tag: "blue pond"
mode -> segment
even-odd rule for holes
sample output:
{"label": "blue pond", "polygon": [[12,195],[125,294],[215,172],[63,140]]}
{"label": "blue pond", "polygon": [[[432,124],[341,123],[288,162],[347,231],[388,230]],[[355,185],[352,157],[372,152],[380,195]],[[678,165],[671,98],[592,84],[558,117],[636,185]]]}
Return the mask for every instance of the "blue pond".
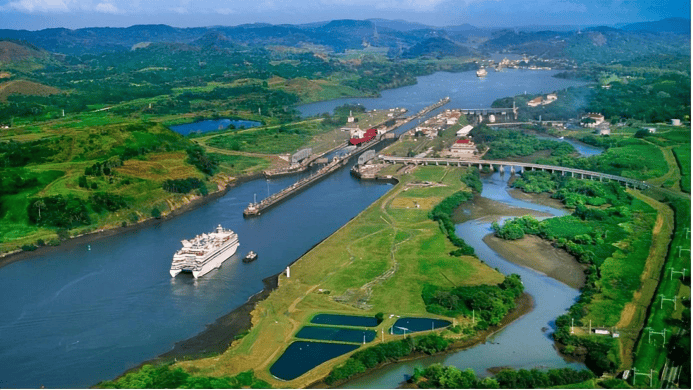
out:
{"label": "blue pond", "polygon": [[360,345],[348,344],[342,344],[315,342],[296,341],[291,344],[284,353],[272,366],[269,371],[274,376],[283,380],[291,380],[296,378],[324,362],[341,355],[357,349]]}
{"label": "blue pond", "polygon": [[372,330],[362,330],[342,328],[332,327],[305,326],[294,336],[297,338],[306,339],[351,342],[360,343],[372,341],[376,337],[376,332]]}
{"label": "blue pond", "polygon": [[347,315],[318,314],[310,322],[315,324],[334,325],[351,326],[370,327],[374,327],[378,325],[377,320],[373,317],[353,316]]}
{"label": "blue pond", "polygon": [[261,123],[256,121],[223,119],[218,119],[216,120],[206,120],[193,123],[171,126],[170,129],[184,136],[196,132],[202,133],[221,130],[225,129],[232,125],[237,129],[256,127],[261,125]]}
{"label": "blue pond", "polygon": [[411,318],[401,318],[395,322],[394,326],[391,329],[391,334],[402,334],[423,331],[446,327],[451,324],[449,321],[437,319],[425,318]]}

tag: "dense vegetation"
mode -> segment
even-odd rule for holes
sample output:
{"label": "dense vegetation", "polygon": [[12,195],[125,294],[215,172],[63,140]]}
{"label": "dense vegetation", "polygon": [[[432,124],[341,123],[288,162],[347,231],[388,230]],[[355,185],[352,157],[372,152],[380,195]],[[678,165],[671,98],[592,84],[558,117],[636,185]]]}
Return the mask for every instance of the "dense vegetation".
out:
{"label": "dense vegetation", "polygon": [[451,218],[452,211],[461,204],[472,199],[473,197],[473,192],[460,191],[443,200],[443,201],[434,207],[429,213],[429,218],[430,218],[438,222],[441,229],[455,246],[460,248],[450,253],[455,256],[465,255],[474,255],[474,249],[470,246],[462,239],[455,234],[455,226]]}
{"label": "dense vegetation", "polygon": [[537,163],[542,164],[569,167],[611,174],[641,180],[646,180],[664,175],[668,170],[668,166],[661,152],[657,146],[640,139],[632,138],[598,137],[588,135],[580,138],[580,141],[596,146],[606,148],[604,153],[587,157],[578,157],[566,155],[537,159]]}
{"label": "dense vegetation", "polygon": [[508,312],[516,307],[515,300],[523,293],[524,288],[519,275],[511,274],[499,285],[462,286],[448,289],[432,285],[425,285],[422,293],[422,297],[426,305],[426,310],[431,313],[453,317],[463,315],[472,318],[473,310],[477,320],[475,327],[483,331],[490,326],[498,325]]}
{"label": "dense vegetation", "polygon": [[488,149],[488,152],[484,155],[484,159],[492,160],[496,160],[514,157],[528,156],[536,152],[544,150],[551,150],[551,156],[560,156],[569,155],[575,153],[574,149],[569,143],[543,139],[517,131],[502,129],[494,130],[485,125],[475,126],[469,134],[479,146],[480,149]]}
{"label": "dense vegetation", "polygon": [[[680,380],[677,387],[686,388],[691,387],[691,354],[690,333],[691,329],[690,294],[690,274],[685,271],[683,276],[680,272],[685,268],[690,267],[690,256],[679,256],[677,248],[690,246],[690,233],[686,230],[690,228],[690,200],[681,198],[671,198],[666,200],[674,211],[675,229],[663,269],[662,276],[655,291],[656,297],[662,296],[671,299],[675,297],[680,301],[676,310],[671,302],[657,305],[655,300],[649,311],[644,325],[655,331],[669,330],[665,343],[653,340],[649,343],[649,335],[647,331],[643,331],[636,347],[635,354],[634,367],[639,371],[646,371],[650,369],[661,371],[667,362],[667,358],[671,360],[670,365],[681,367],[681,372],[675,380]],[[645,385],[649,384],[640,377],[640,382],[635,384]],[[662,388],[673,384],[661,382]]]}
{"label": "dense vegetation", "polygon": [[154,366],[146,364],[136,371],[127,374],[114,381],[105,381],[98,384],[96,388],[139,389],[145,389],[149,388],[164,389],[183,388],[190,389],[233,388],[251,388],[255,389],[262,388],[272,388],[267,382],[255,378],[253,370],[244,372],[232,377],[212,377],[191,375],[180,368],[171,369],[169,365]]}
{"label": "dense vegetation", "polygon": [[585,272],[587,279],[577,303],[571,307],[568,314],[560,316],[556,321],[557,329],[553,337],[562,344],[564,353],[585,356],[587,366],[598,374],[616,369],[620,363],[616,339],[594,335],[580,336],[570,334],[571,318],[576,326],[583,326],[590,320],[599,325],[612,326],[617,323],[624,305],[632,299],[634,291],[640,288],[640,278],[649,252],[655,214],[650,207],[627,194],[621,186],[613,182],[605,183],[581,180],[538,172],[524,172],[517,185],[537,192],[544,190],[551,192],[553,197],[574,208],[572,215],[538,221],[530,216],[513,219],[502,225],[492,224],[497,236],[507,239],[520,239],[526,234],[533,234],[553,242],[555,246],[565,249],[579,261],[587,265]]}
{"label": "dense vegetation", "polygon": [[420,388],[465,389],[469,388],[490,389],[520,389],[549,388],[580,383],[594,378],[594,374],[587,370],[577,371],[569,368],[555,369],[544,371],[536,369],[526,370],[503,369],[493,377],[481,378],[477,377],[474,371],[470,369],[463,371],[454,366],[447,366],[437,363],[423,369],[415,368],[414,373],[408,382],[415,384]]}
{"label": "dense vegetation", "polygon": [[401,340],[383,343],[361,350],[353,354],[347,361],[333,369],[325,379],[325,381],[328,385],[332,385],[337,382],[345,380],[383,363],[395,361],[412,353],[417,352],[432,354],[446,350],[450,344],[448,340],[437,334],[431,334],[427,335],[414,337],[407,337]]}
{"label": "dense vegetation", "polygon": [[673,118],[685,120],[690,118],[691,102],[690,88],[680,87],[691,84],[690,71],[690,56],[654,56],[640,59],[636,62],[629,62],[607,65],[584,65],[574,72],[561,74],[565,77],[571,77],[599,83],[596,89],[593,85],[573,87],[556,92],[559,99],[550,104],[530,107],[525,104],[536,95],[521,95],[497,100],[493,103],[493,107],[506,107],[514,101],[519,108],[519,120],[561,120],[578,119],[582,115],[589,112],[597,112],[602,114],[613,124],[630,120],[638,120],[650,123],[666,122]]}

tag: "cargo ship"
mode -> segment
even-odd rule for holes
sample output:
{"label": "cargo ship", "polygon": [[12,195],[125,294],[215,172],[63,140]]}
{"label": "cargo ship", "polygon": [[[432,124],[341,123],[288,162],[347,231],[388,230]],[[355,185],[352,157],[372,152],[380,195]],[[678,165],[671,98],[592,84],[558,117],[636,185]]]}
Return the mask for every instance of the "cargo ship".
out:
{"label": "cargo ship", "polygon": [[190,240],[182,240],[183,248],[178,251],[174,254],[170,270],[171,277],[174,277],[181,272],[191,272],[195,279],[204,275],[213,269],[220,267],[223,262],[235,253],[239,245],[238,235],[231,230],[225,229],[219,224],[214,232],[201,234]]}

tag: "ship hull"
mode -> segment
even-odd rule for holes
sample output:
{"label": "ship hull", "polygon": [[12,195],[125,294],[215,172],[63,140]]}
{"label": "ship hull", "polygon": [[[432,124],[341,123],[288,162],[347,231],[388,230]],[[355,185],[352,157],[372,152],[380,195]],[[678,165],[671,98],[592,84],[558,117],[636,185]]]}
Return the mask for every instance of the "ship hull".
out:
{"label": "ship hull", "polygon": [[191,272],[194,278],[198,278],[206,274],[212,270],[220,267],[222,263],[235,254],[240,243],[237,242],[230,245],[226,248],[221,250],[210,258],[210,259],[201,266],[193,268],[171,269],[170,273],[173,278],[180,272]]}

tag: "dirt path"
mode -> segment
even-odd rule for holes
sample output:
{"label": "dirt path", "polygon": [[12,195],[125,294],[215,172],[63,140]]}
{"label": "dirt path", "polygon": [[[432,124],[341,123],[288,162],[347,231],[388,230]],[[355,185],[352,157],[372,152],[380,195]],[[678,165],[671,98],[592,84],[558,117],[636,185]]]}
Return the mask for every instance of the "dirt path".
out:
{"label": "dirt path", "polygon": [[[641,278],[641,287],[633,295],[632,301],[626,304],[615,327],[621,329],[629,329],[630,334],[637,334],[644,325],[646,311],[653,300],[661,269],[664,263],[674,226],[673,211],[667,206],[638,192],[629,190],[628,192],[636,198],[645,202],[657,211],[657,217],[652,232],[652,243]],[[621,359],[623,367],[631,365],[632,360],[632,351],[636,341],[624,336],[621,340]]]}
{"label": "dirt path", "polygon": [[674,184],[671,189],[680,190],[680,181],[681,177],[678,165],[672,150],[673,147],[662,147],[645,140],[645,141],[656,147],[660,149],[666,161],[669,168],[668,172],[662,176],[655,178],[647,180],[648,183],[658,186],[662,186],[666,181],[671,180],[675,183]]}

